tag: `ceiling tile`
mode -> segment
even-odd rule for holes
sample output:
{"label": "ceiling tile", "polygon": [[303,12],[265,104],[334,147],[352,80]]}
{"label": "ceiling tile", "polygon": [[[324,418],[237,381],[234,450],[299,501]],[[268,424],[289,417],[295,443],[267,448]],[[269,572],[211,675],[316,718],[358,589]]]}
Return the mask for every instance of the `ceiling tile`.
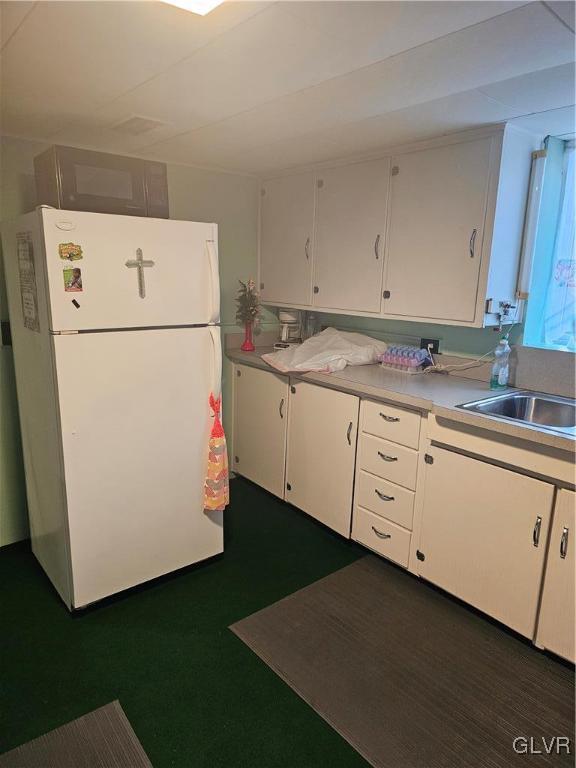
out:
{"label": "ceiling tile", "polygon": [[542,111],[572,104],[575,100],[575,70],[574,63],[569,63],[561,66],[550,68],[485,86],[480,89],[484,94],[502,103],[519,108],[524,112]]}
{"label": "ceiling tile", "polygon": [[[154,113],[158,118],[177,123],[184,122],[191,127],[226,117],[282,95],[320,82],[342,71],[342,62],[347,55],[335,41],[312,31],[292,16],[274,5],[247,23],[223,36],[200,50],[193,56],[137,89],[112,106],[115,116],[121,110],[138,114],[154,105]],[[104,112],[111,116],[111,110],[104,108]]]}
{"label": "ceiling tile", "polygon": [[[62,126],[77,118],[91,113],[100,105],[126,92],[174,64],[220,35],[264,9],[268,3],[226,3],[208,16],[202,17],[159,2],[45,2],[37,3],[18,31],[2,51],[3,113],[7,130],[18,129],[28,119],[33,123],[39,113],[50,116]],[[20,118],[12,120],[12,115],[20,112]]]}
{"label": "ceiling tile", "polygon": [[[2,53],[4,132],[127,154],[139,154],[175,162],[262,173],[376,149],[429,136],[521,116],[527,125],[542,126],[544,118],[525,114],[565,106],[574,90],[574,35],[543,3],[479,2],[330,2],[226,3],[204,18],[158,2],[60,2],[38,3],[21,24],[22,14],[9,9],[9,27],[17,30]],[[152,131],[131,137],[113,131],[114,124],[136,115],[164,123]],[[567,114],[555,109],[551,120],[566,132]]]}
{"label": "ceiling tile", "polygon": [[576,130],[576,110],[574,106],[570,106],[562,108],[520,117],[510,122],[530,131],[546,135],[559,136],[563,134],[574,134]]}
{"label": "ceiling tile", "polygon": [[573,32],[575,29],[575,11],[576,7],[573,0],[547,0],[546,4],[553,13],[555,13]]}
{"label": "ceiling tile", "polygon": [[[159,143],[155,149],[171,159],[200,156],[204,147],[234,147],[240,152],[258,144],[268,144],[273,138],[280,141],[331,129],[335,126],[369,118],[477,88],[500,78],[529,71],[537,66],[551,66],[573,57],[571,34],[540,5],[524,7],[500,17],[414,49],[372,66],[280,98],[244,113]],[[482,99],[489,117],[481,122],[491,122],[493,113],[512,112],[517,115],[530,110],[503,110],[489,104],[486,96]],[[547,105],[558,106],[551,91],[545,98]],[[517,43],[519,36],[524,41],[519,50]]]}
{"label": "ceiling tile", "polygon": [[526,4],[526,2],[502,2],[496,0],[465,2],[431,2],[427,0],[408,2],[373,2],[369,1],[345,2],[327,0],[323,2],[280,2],[280,6],[312,28],[334,37],[342,43],[358,49],[358,66],[375,62],[474,24],[481,22]]}
{"label": "ceiling tile", "polygon": [[8,2],[4,1],[0,3],[0,48],[2,48],[23,22],[28,14],[34,8],[34,2]]}

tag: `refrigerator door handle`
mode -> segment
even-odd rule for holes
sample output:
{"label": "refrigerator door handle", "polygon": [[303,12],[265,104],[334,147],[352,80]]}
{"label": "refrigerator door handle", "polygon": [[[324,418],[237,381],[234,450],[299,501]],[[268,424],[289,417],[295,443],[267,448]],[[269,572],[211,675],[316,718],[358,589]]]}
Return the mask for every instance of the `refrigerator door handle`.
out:
{"label": "refrigerator door handle", "polygon": [[221,392],[222,362],[222,352],[220,331],[220,327],[209,326],[208,329],[212,341],[214,358],[213,363],[214,379],[212,388],[212,392],[215,398],[218,398]]}
{"label": "refrigerator door handle", "polygon": [[217,323],[220,319],[219,302],[220,304],[220,292],[217,251],[215,242],[212,240],[207,240],[206,245],[210,271],[211,295],[211,315],[209,321],[211,323]]}

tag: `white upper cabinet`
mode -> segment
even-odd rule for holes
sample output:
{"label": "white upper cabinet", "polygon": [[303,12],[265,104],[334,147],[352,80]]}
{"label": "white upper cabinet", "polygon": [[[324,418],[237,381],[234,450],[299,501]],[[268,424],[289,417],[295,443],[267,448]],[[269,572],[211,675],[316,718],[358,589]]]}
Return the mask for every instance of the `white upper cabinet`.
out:
{"label": "white upper cabinet", "polygon": [[541,138],[510,126],[496,126],[396,149],[394,156],[347,164],[265,181],[261,200],[260,271],[261,292],[264,303],[351,314],[476,327],[499,325],[501,305],[515,305],[532,151],[539,148]]}
{"label": "white upper cabinet", "polygon": [[268,303],[307,305],[311,303],[313,226],[314,212],[314,174],[307,173],[268,180],[261,187],[260,270],[260,291],[262,300]]}
{"label": "white upper cabinet", "polygon": [[412,318],[474,322],[480,268],[491,154],[493,138],[484,138],[476,141],[434,148],[395,157],[392,162],[391,211],[387,253],[385,289],[388,293],[383,305],[385,314]]}
{"label": "white upper cabinet", "polygon": [[390,162],[388,158],[332,168],[319,172],[317,180],[316,225],[314,256],[314,281],[313,304],[321,308],[379,313],[381,307],[384,248]]}

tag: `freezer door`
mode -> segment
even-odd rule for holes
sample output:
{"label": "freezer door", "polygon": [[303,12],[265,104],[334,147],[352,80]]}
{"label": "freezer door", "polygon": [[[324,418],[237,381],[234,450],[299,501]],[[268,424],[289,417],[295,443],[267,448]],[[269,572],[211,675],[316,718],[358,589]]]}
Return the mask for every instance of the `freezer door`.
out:
{"label": "freezer door", "polygon": [[52,331],[175,326],[212,323],[219,321],[219,290],[217,244],[217,226],[213,224],[70,211],[42,208],[40,213],[43,223],[51,325]]}
{"label": "freezer door", "polygon": [[74,607],[79,607],[223,551],[222,513],[203,512],[203,488],[207,464],[207,446],[212,421],[208,400],[211,390],[218,390],[221,353],[218,327],[63,335],[53,337],[59,395],[69,527]]}

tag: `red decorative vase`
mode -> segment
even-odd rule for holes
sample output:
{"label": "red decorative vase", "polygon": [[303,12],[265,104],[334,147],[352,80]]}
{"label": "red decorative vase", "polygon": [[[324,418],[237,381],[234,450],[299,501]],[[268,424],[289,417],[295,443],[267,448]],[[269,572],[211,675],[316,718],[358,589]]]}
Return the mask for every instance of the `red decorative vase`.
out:
{"label": "red decorative vase", "polygon": [[253,323],[249,322],[245,324],[245,338],[240,350],[248,352],[252,352],[256,349],[253,343]]}

